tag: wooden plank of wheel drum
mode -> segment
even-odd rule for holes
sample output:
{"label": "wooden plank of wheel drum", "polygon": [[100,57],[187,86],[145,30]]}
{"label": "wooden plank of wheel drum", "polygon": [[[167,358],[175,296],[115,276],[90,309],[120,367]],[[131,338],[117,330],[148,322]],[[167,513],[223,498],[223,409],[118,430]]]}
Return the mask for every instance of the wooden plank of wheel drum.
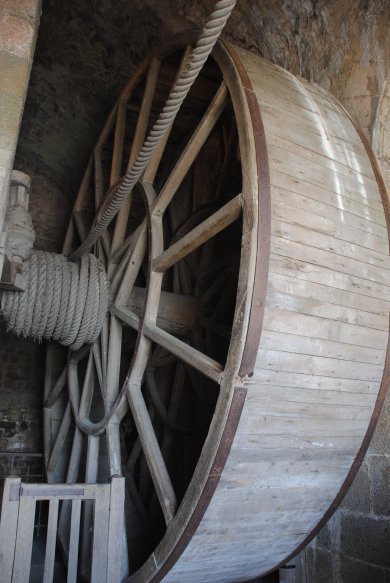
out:
{"label": "wooden plank of wheel drum", "polygon": [[[306,542],[337,506],[356,472],[374,428],[384,396],[389,374],[386,362],[389,320],[390,282],[389,242],[383,201],[385,194],[373,157],[342,107],[322,88],[310,84],[244,50],[228,45],[215,51],[217,63],[233,59],[252,125],[244,130],[254,145],[258,174],[259,217],[256,226],[258,243],[252,301],[240,371],[245,376],[241,388],[236,389],[216,456],[205,488],[212,493],[196,507],[171,556],[166,558],[163,541],[148,566],[153,580],[182,583],[244,581],[273,569]],[[140,570],[133,581],[148,580],[147,571]]]}

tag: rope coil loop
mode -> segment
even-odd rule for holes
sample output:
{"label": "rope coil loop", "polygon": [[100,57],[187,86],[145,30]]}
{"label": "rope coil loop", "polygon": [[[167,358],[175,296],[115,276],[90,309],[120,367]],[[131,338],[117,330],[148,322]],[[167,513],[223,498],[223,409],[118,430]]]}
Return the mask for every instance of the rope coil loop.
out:
{"label": "rope coil loop", "polygon": [[106,273],[100,261],[93,255],[84,256],[80,263],[70,263],[64,256],[40,251],[32,251],[31,256],[23,263],[22,276],[27,280],[27,289],[22,292],[4,290],[1,301],[1,311],[9,329],[19,335],[31,336],[37,341],[54,339],[76,351],[84,344],[94,343],[100,333],[108,307],[108,285]]}

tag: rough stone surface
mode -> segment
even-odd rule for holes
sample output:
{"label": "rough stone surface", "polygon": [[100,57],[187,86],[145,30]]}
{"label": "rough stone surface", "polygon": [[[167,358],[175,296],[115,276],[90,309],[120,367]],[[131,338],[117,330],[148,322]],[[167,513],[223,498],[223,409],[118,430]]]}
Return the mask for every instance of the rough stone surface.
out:
{"label": "rough stone surface", "polygon": [[370,480],[368,471],[367,462],[363,462],[363,463],[343,502],[343,507],[352,511],[367,512],[368,514],[371,510],[370,499]]}
{"label": "rough stone surface", "polygon": [[386,567],[390,567],[389,541],[390,539],[390,519],[373,516],[344,513],[341,518],[341,554],[375,565],[380,565]]}
{"label": "rough stone surface", "polygon": [[341,579],[342,583],[385,583],[386,577],[384,569],[359,561],[350,559],[346,557],[342,560],[341,569]]}
{"label": "rough stone surface", "polygon": [[369,466],[369,471],[372,493],[372,503],[374,515],[390,517],[390,454],[382,455],[369,456],[368,460]]}
{"label": "rough stone surface", "polygon": [[37,452],[42,451],[42,412],[41,407],[42,399],[44,352],[44,346],[27,339],[18,338],[6,332],[4,324],[0,322],[1,351],[0,384],[1,389],[0,410],[0,452]]}
{"label": "rough stone surface", "polygon": [[335,580],[335,559],[333,553],[319,548],[315,549],[309,547],[306,551],[305,555],[306,557],[306,573],[307,583],[329,583]]}

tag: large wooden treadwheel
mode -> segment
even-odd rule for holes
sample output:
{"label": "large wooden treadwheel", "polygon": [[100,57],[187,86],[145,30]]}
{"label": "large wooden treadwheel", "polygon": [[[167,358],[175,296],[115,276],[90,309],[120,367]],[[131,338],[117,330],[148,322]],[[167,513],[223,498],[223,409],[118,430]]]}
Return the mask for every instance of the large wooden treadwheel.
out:
{"label": "large wooden treadwheel", "polygon": [[[377,171],[348,116],[330,95],[245,51],[220,43],[207,63],[161,147],[155,153],[139,184],[93,250],[105,264],[110,280],[111,308],[98,342],[69,355],[49,346],[45,386],[45,453],[48,481],[106,481],[115,474],[126,475],[126,532],[122,547],[128,551],[130,581],[209,582],[243,581],[274,568],[307,539],[358,466],[367,429],[372,432],[386,385],[385,360],[387,345],[390,269],[386,223]],[[177,73],[185,63],[192,38],[174,42],[169,50],[143,64],[123,90],[96,144],[77,197],[63,251],[68,255],[82,240],[106,193],[126,172],[162,106]],[[69,510],[64,503],[60,523],[60,538],[66,554]],[[88,510],[85,514],[84,574],[88,575]]]}

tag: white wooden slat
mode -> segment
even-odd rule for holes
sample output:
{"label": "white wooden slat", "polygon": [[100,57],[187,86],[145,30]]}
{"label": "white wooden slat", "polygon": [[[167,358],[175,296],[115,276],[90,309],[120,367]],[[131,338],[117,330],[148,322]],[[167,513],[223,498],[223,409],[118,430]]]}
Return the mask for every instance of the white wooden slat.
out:
{"label": "white wooden slat", "polygon": [[272,455],[276,459],[280,456],[282,448],[282,455],[290,455],[292,459],[297,453],[299,458],[303,453],[307,454],[313,450],[320,450],[324,455],[328,455],[329,451],[332,455],[338,452],[355,451],[360,445],[360,437],[355,435],[339,436],[335,439],[328,440],[326,439],[321,442],[316,441],[317,437],[312,439],[310,434],[302,435],[292,435],[287,433],[281,434],[267,434],[251,435],[250,440],[246,434],[237,433],[235,438],[234,445],[231,451],[232,461],[240,458],[241,453],[249,461],[255,461],[262,458],[262,454],[266,460]]}
{"label": "white wooden slat", "polygon": [[[326,440],[332,441],[339,437],[345,437],[352,436],[361,437],[365,432],[367,428],[367,419],[350,419],[347,423],[345,419],[329,419],[308,419],[310,418],[298,419],[287,415],[283,416],[277,415],[248,415],[241,419],[238,430],[240,434],[253,435],[276,435],[285,434],[309,438],[316,443],[322,443]],[[350,458],[351,465],[353,458]]]}
{"label": "white wooden slat", "polygon": [[285,95],[275,92],[270,92],[266,87],[256,87],[256,95],[261,107],[265,106],[276,108],[283,108],[284,112],[278,118],[282,124],[288,111],[288,118],[285,123],[297,125],[301,122],[301,126],[308,131],[318,132],[320,136],[341,144],[345,143],[347,151],[356,152],[364,156],[364,148],[361,143],[354,128],[350,125],[346,125],[344,116],[334,112],[325,118],[319,108],[315,111],[308,112],[306,103],[302,102],[298,103],[294,103],[292,99],[287,99]]}
{"label": "white wooden slat", "polygon": [[266,79],[271,77],[266,73],[264,78],[260,80],[260,70],[253,73],[257,78],[255,93],[260,104],[265,103],[281,109],[288,112],[295,121],[300,118],[302,123],[309,128],[318,129],[322,135],[340,138],[348,144],[350,148],[356,149],[362,152],[360,139],[355,129],[350,122],[346,120],[344,113],[334,107],[330,109],[325,102],[321,102],[321,95],[318,91],[314,101],[310,92],[307,91],[307,85],[299,82],[295,81],[295,87],[291,89],[283,83],[283,85],[272,79],[272,86],[267,87]]}
{"label": "white wooden slat", "polygon": [[53,579],[55,556],[56,549],[57,531],[58,518],[59,500],[57,499],[50,499],[49,509],[48,524],[47,531],[46,546],[43,583],[52,583]]}
{"label": "white wooden slat", "polygon": [[100,485],[99,494],[95,501],[93,533],[92,552],[92,557],[91,580],[95,583],[107,583],[107,545],[108,538],[109,516],[110,490],[110,485]]}
{"label": "white wooden slat", "polygon": [[[301,134],[308,136],[309,144],[314,140],[319,144],[318,149],[320,152],[322,147],[325,155],[328,152],[332,153],[333,148],[339,153],[341,158],[350,160],[352,164],[356,166],[362,164],[365,172],[369,170],[366,158],[366,152],[362,142],[351,140],[343,135],[338,134],[330,128],[324,129],[323,125],[313,125],[313,119],[302,118],[301,112],[296,109],[288,110],[281,110],[279,106],[280,100],[273,101],[269,92],[260,90],[256,94],[261,100],[261,112],[263,120],[267,133],[290,137],[291,141],[296,140],[304,146],[307,142],[303,141]],[[292,134],[284,134],[284,126],[288,126]]]}
{"label": "white wooden slat", "polygon": [[[301,260],[297,257],[292,258],[287,256],[275,254],[271,254],[270,261],[270,266],[271,278],[274,273],[295,278],[299,280],[322,284],[335,289],[353,293],[370,299],[372,298],[381,302],[390,300],[390,295],[388,287],[378,283],[363,279],[357,275],[349,275],[325,266],[318,265],[304,259]],[[376,309],[373,305],[373,313]]]}
{"label": "white wooden slat", "polygon": [[339,379],[336,377],[329,377],[305,373],[293,373],[285,371],[276,371],[262,368],[258,368],[255,372],[253,379],[251,379],[250,384],[258,382],[267,386],[271,386],[275,385],[282,386],[290,386],[292,391],[296,388],[318,389],[322,389],[330,391],[344,391],[355,394],[377,394],[380,385],[380,381],[365,381],[353,379]]}
{"label": "white wooden slat", "polygon": [[[260,541],[274,538],[277,530],[277,524],[280,524],[284,537],[290,536],[294,534],[301,534],[307,527],[307,522],[317,519],[318,521],[319,511],[314,509],[307,510],[304,508],[299,508],[299,517],[294,507],[290,512],[286,511],[278,513],[278,517],[276,520],[276,513],[271,511],[264,511],[262,514],[263,519],[255,515],[240,523],[238,512],[233,511],[231,520],[225,522],[224,527],[219,527],[218,523],[211,529],[207,533],[207,539],[210,544],[223,543],[229,540],[236,540],[238,548],[241,542],[253,540],[253,533],[256,532],[256,527],[259,532],[256,540]],[[204,542],[206,533],[202,531],[198,534],[195,534],[194,540],[200,543]]]}
{"label": "white wooden slat", "polygon": [[303,120],[299,126],[297,120],[292,118],[289,111],[278,111],[277,108],[268,103],[261,102],[261,111],[263,122],[267,130],[267,141],[269,136],[274,136],[288,141],[302,147],[319,152],[326,158],[340,162],[370,177],[373,177],[373,169],[364,149],[361,144],[357,143],[354,146],[332,135],[326,135],[317,128],[311,126]]}
{"label": "white wooden slat", "polygon": [[[81,566],[81,571],[84,576],[88,574],[91,566],[91,551],[92,547],[91,534],[91,530],[93,522],[94,506],[94,502],[87,500],[84,505],[84,509],[82,525]],[[88,435],[87,455],[86,464],[85,482],[88,484],[97,484],[97,479],[98,464],[100,441],[100,436]]]}
{"label": "white wooden slat", "polygon": [[[259,393],[262,402],[267,403],[270,401],[277,403],[281,402],[288,407],[290,403],[297,403],[320,406],[325,405],[336,406],[340,408],[340,412],[342,407],[349,408],[353,402],[352,408],[360,407],[365,409],[368,407],[373,407],[377,398],[375,393],[365,393],[344,391],[319,389],[315,386],[302,388],[296,387],[292,389],[287,386],[267,384]],[[253,403],[257,407],[257,400],[254,395],[247,396],[248,403]]]}
{"label": "white wooden slat", "polygon": [[308,355],[291,352],[282,352],[278,350],[270,350],[260,348],[258,352],[256,366],[261,366],[268,369],[278,371],[285,371],[295,373],[317,374],[321,376],[360,380],[369,381],[381,381],[383,373],[383,365],[360,363],[352,361],[335,359],[326,357]]}
{"label": "white wooden slat", "polygon": [[301,336],[318,338],[333,341],[382,350],[386,348],[388,335],[385,331],[377,330],[370,328],[329,319],[306,315],[291,311],[287,319],[285,309],[269,308],[266,312],[263,325],[264,329],[271,331],[292,333]]}
{"label": "white wooden slat", "polygon": [[19,512],[17,532],[15,553],[14,566],[12,578],[12,583],[28,583],[29,579],[31,559],[35,512],[35,499],[28,496],[21,496],[19,504]]}
{"label": "white wooden slat", "polygon": [[314,229],[291,224],[287,221],[282,221],[275,219],[272,223],[272,232],[273,236],[297,243],[305,244],[309,250],[317,248],[324,251],[360,262],[367,270],[372,268],[372,277],[376,277],[378,267],[381,271],[385,279],[390,267],[389,257],[387,252],[381,253],[368,249],[363,246],[351,242],[346,238],[343,240],[321,233]]}
{"label": "white wooden slat", "polygon": [[364,347],[356,346],[332,340],[317,339],[312,337],[298,336],[294,333],[278,332],[263,329],[261,339],[261,347],[265,349],[274,350],[278,350],[282,352],[297,352],[301,354],[328,358],[345,360],[362,363],[383,365],[386,353],[385,349],[381,350]]}
{"label": "white wooden slat", "polygon": [[80,529],[80,523],[81,501],[79,498],[72,501],[71,520],[69,544],[68,564],[67,583],[76,583],[77,579],[78,557]]}
{"label": "white wooden slat", "polygon": [[16,492],[19,494],[21,483],[21,478],[6,478],[4,484],[1,512],[0,531],[0,572],[4,579],[4,583],[8,583],[11,581],[14,559],[17,529],[19,505],[19,496],[10,501],[10,492]]}
{"label": "white wooden slat", "polygon": [[352,404],[346,405],[341,405],[337,402],[337,398],[335,403],[317,403],[315,397],[312,403],[300,401],[289,400],[286,395],[285,401],[280,399],[273,402],[269,399],[261,402],[250,401],[251,405],[251,414],[258,415],[287,416],[291,418],[310,419],[328,419],[331,423],[333,419],[337,420],[364,419],[369,420],[372,407],[372,399],[368,399],[363,405]]}
{"label": "white wooden slat", "polygon": [[274,203],[285,203],[319,215],[372,234],[388,241],[386,225],[381,212],[373,209],[367,212],[367,207],[342,195],[312,184],[304,180],[273,168],[271,174],[271,183],[272,199]]}
{"label": "white wooden slat", "polygon": [[285,173],[293,177],[299,178],[315,186],[326,189],[338,196],[342,196],[352,202],[357,202],[363,206],[367,217],[371,217],[381,224],[383,224],[384,217],[382,201],[380,197],[379,190],[377,185],[367,184],[367,178],[359,182],[353,177],[348,177],[326,168],[319,163],[301,161],[300,157],[292,153],[283,150],[274,146],[269,146],[269,152],[271,172],[271,183],[273,183],[273,169]]}
{"label": "white wooden slat", "polygon": [[278,202],[275,201],[272,207],[272,216],[274,221],[286,223],[287,222],[292,226],[298,226],[302,228],[313,230],[341,241],[353,243],[365,250],[373,251],[375,255],[378,253],[383,262],[383,255],[388,255],[388,242],[383,238],[372,234],[359,228],[349,226],[343,221],[339,211],[335,210],[335,214],[331,219],[325,215],[330,206],[314,203],[312,210],[305,210],[307,207],[307,199],[298,195],[299,201],[296,205],[290,196],[284,196],[285,190],[280,198],[282,189],[278,189],[277,197]]}
{"label": "white wooden slat", "polygon": [[[305,162],[309,164],[312,162],[319,163],[325,168],[329,168],[332,172],[336,171],[345,176],[354,177],[358,183],[365,184],[372,186],[375,180],[373,170],[368,158],[361,158],[365,161],[363,167],[355,160],[348,160],[348,157],[341,155],[339,158],[333,153],[331,144],[327,144],[327,151],[323,152],[320,146],[315,145],[307,147],[303,145],[280,136],[276,136],[272,133],[267,133],[267,144],[279,150],[298,154],[304,165]],[[379,191],[374,198],[375,203],[381,202]]]}
{"label": "white wooden slat", "polygon": [[387,270],[370,265],[348,257],[343,257],[331,252],[308,246],[302,243],[297,243],[293,241],[289,241],[279,237],[271,236],[271,248],[272,252],[283,257],[287,257],[293,260],[306,261],[320,267],[323,267],[342,274],[346,276],[356,276],[364,282],[368,282],[380,286],[385,292],[385,296],[386,300],[390,294],[390,282]]}
{"label": "white wooden slat", "polygon": [[124,516],[125,486],[125,478],[116,476],[111,479],[110,498],[109,531],[108,536],[108,552],[107,575],[107,582],[116,582],[121,580],[121,569],[123,546]]}
{"label": "white wooden slat", "polygon": [[[300,265],[298,262],[298,270],[292,275],[283,274],[272,271],[270,275],[268,288],[270,293],[279,292],[294,296],[298,298],[306,298],[315,299],[320,302],[339,305],[341,308],[345,307],[355,311],[360,315],[369,314],[380,317],[387,320],[388,314],[388,303],[383,299],[376,298],[374,302],[371,297],[354,292],[352,285],[350,290],[339,289],[323,283],[312,282],[308,280],[299,279],[295,276],[301,272]],[[272,270],[277,263],[274,259],[272,265]]]}
{"label": "white wooden slat", "polygon": [[338,321],[358,325],[376,330],[386,331],[388,328],[388,318],[365,311],[357,310],[339,305],[335,303],[327,302],[319,300],[315,295],[310,297],[301,297],[276,291],[269,292],[267,300],[267,305],[272,308],[281,309],[299,313]]}

